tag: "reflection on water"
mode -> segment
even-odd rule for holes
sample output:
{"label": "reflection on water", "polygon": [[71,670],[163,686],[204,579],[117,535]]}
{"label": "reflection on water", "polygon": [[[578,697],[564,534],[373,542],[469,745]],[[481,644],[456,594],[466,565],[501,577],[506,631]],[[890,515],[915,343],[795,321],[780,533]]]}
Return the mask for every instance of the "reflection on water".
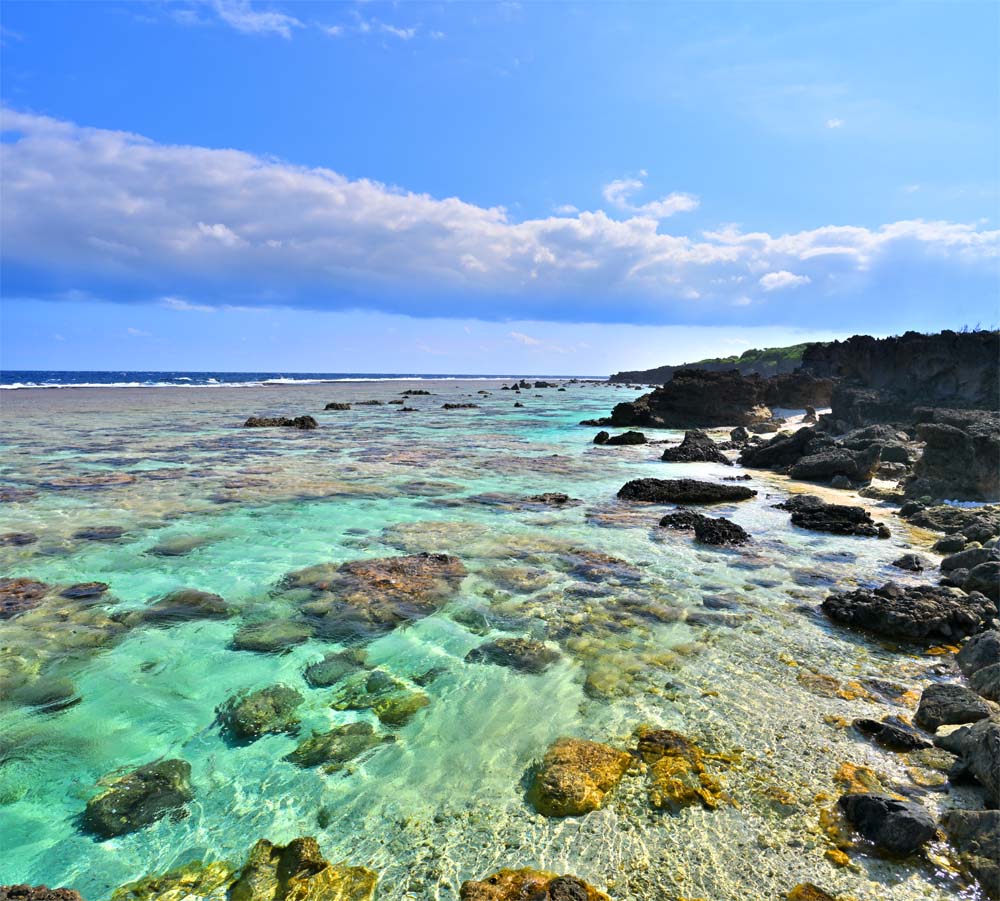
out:
{"label": "reflection on water", "polygon": [[[3,400],[3,533],[22,533],[0,549],[1,576],[31,578],[45,587],[21,590],[21,614],[0,621],[4,657],[0,665],[0,881],[68,885],[97,900],[125,881],[196,858],[240,862],[253,841],[315,834],[329,860],[348,859],[381,872],[381,898],[457,898],[459,883],[506,865],[574,872],[621,899],[774,898],[805,880],[857,897],[946,898],[957,892],[949,874],[861,857],[845,869],[831,866],[818,813],[839,792],[832,778],[844,761],[870,765],[890,787],[920,796],[905,760],[857,741],[837,720],[908,711],[906,694],[933,660],[890,653],[833,629],[811,611],[829,588],[884,580],[906,532],[886,510],[878,513],[898,537],[883,542],[794,531],[774,504],[787,492],[778,480],[756,480],[757,499],[717,510],[748,529],[755,541],[739,551],[705,549],[685,534],[656,529],[662,508],[620,505],[613,496],[625,479],[647,476],[720,477],[723,467],[659,463],[655,447],[595,447],[578,420],[601,414],[629,392],[589,385],[512,394],[491,383],[432,383],[432,395],[407,397],[408,413],[389,403],[323,413],[327,401],[395,400],[406,384],[250,388],[7,392]],[[545,819],[525,799],[526,775],[556,737],[569,734],[631,749],[640,725],[676,729],[732,761],[721,774],[728,801],[712,812],[696,805],[674,813],[651,808],[645,776],[630,772],[603,809],[581,818]],[[79,817],[99,778],[162,758],[188,760],[195,792],[186,817],[167,817],[137,832],[100,842],[80,831]],[[300,693],[298,733],[268,732],[251,742],[227,741],[216,723],[216,709],[234,695],[280,683]],[[325,585],[341,562],[425,553],[452,554],[466,575],[444,585],[435,573],[408,573],[401,587]],[[304,739],[353,722],[372,724],[330,772],[286,759]],[[328,619],[329,602],[352,591],[392,609],[388,627],[348,634]],[[540,641],[551,657],[533,673],[467,654],[502,636]],[[238,429],[246,415],[315,415],[317,431]],[[360,651],[328,679],[303,677],[304,670],[348,646]],[[307,583],[282,581],[287,573],[331,563]],[[183,587],[220,596],[213,602],[192,594],[148,606]],[[567,502],[526,500],[547,491],[567,494]],[[442,411],[444,402],[476,402],[479,409]],[[349,657],[326,659],[327,673]]]}

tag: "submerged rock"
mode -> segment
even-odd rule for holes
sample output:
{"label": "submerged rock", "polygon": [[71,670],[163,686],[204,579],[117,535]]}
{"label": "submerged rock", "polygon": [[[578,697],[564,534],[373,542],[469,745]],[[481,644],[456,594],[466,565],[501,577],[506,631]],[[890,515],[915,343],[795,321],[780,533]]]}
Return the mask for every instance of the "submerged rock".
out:
{"label": "submerged rock", "polygon": [[371,709],[383,724],[395,726],[405,725],[415,714],[429,705],[431,701],[426,694],[412,689],[402,681],[381,669],[356,674],[346,679],[335,695],[331,705],[336,710],[364,710]]}
{"label": "submerged rock", "polygon": [[305,415],[292,418],[286,417],[249,417],[243,424],[243,428],[280,427],[288,427],[303,430],[312,430],[318,427],[317,421],[311,416]]}
{"label": "submerged rock", "polygon": [[811,883],[800,883],[793,888],[786,896],[786,901],[836,901],[835,897]]}
{"label": "submerged rock", "polygon": [[35,681],[19,687],[8,694],[9,700],[16,705],[33,708],[38,712],[54,713],[74,706],[82,700],[73,682],[66,678],[48,678],[43,676]]}
{"label": "submerged rock", "polygon": [[184,556],[211,542],[211,538],[204,536],[177,535],[166,538],[149,549],[146,553],[156,556],[171,557]]}
{"label": "submerged rock", "polygon": [[344,678],[365,668],[366,655],[364,651],[355,650],[327,654],[321,661],[309,665],[304,672],[304,678],[309,685],[314,688],[330,687]]}
{"label": "submerged rock", "polygon": [[373,901],[377,884],[377,875],[367,868],[349,866],[343,863],[332,866],[322,855],[317,842],[313,837],[301,837],[283,846],[276,845],[265,839],[258,841],[251,850],[238,878],[232,885],[229,895],[230,901]]}
{"label": "submerged rock", "polygon": [[302,591],[308,593],[301,606],[319,637],[337,640],[352,640],[377,637],[390,631],[403,623],[419,619],[435,612],[456,593],[467,571],[459,558],[444,554],[421,553],[407,556],[352,561],[344,564],[323,564],[291,573],[282,580],[281,587],[290,591]]}
{"label": "submerged rock", "polygon": [[561,658],[559,652],[536,640],[520,638],[501,638],[473,649],[467,654],[465,660],[474,663],[489,663],[507,667],[523,672],[535,674],[542,673]]}
{"label": "submerged rock", "polygon": [[180,811],[194,796],[190,780],[192,767],[185,760],[167,759],[145,765],[126,775],[114,778],[103,792],[88,801],[82,817],[82,824],[85,829],[103,838],[109,838],[135,831],[157,821],[169,813]]}
{"label": "submerged rock", "polygon": [[907,855],[916,851],[936,835],[936,824],[924,808],[917,804],[875,794],[855,794],[842,795],[838,803],[847,818],[863,837],[869,840],[880,849],[895,855]]}
{"label": "submerged rock", "polygon": [[232,866],[224,862],[215,862],[206,864],[201,861],[195,861],[174,868],[160,875],[148,876],[121,886],[112,893],[111,901],[196,901],[226,901],[228,890],[235,874]]}
{"label": "submerged rock", "polygon": [[905,752],[932,747],[930,742],[893,716],[881,722],[872,719],[862,718],[855,719],[852,724],[858,731],[867,736],[881,746],[893,751]]}
{"label": "submerged rock", "polygon": [[963,686],[955,683],[933,683],[923,690],[914,719],[917,724],[933,732],[943,725],[958,725],[970,723],[986,718],[990,715],[990,709],[974,692]]}
{"label": "submerged rock", "polygon": [[705,765],[706,755],[690,738],[671,730],[662,729],[641,732],[636,753],[649,766],[650,792],[650,802],[655,808],[676,810],[699,803],[709,809],[716,809],[723,799],[723,789],[718,779],[709,772]]}
{"label": "submerged rock", "polygon": [[607,895],[577,877],[566,875],[560,876],[554,873],[525,868],[520,870],[503,869],[479,881],[469,880],[460,885],[460,901],[611,901]]}
{"label": "submerged rock", "polygon": [[549,747],[536,774],[529,793],[529,799],[537,811],[545,816],[555,817],[576,816],[598,809],[603,805],[607,794],[616,787],[631,764],[632,758],[628,753],[600,743],[574,738],[559,738]]}
{"label": "submerged rock", "polygon": [[38,541],[38,536],[33,533],[23,532],[9,532],[0,534],[0,546],[7,547],[13,547],[26,546]]}
{"label": "submerged rock", "polygon": [[219,620],[228,618],[232,612],[222,597],[213,593],[192,589],[179,589],[158,599],[142,610],[130,611],[121,616],[121,621],[130,626],[170,626],[186,622],[202,620]]}
{"label": "submerged rock", "polygon": [[877,589],[860,588],[850,592],[830,595],[822,602],[822,609],[830,618],[849,626],[897,640],[922,643],[956,640],[987,629],[997,614],[996,606],[982,594],[975,593],[966,595],[951,589],[934,586],[904,586],[891,582]]}
{"label": "submerged rock", "polygon": [[977,880],[988,898],[1000,900],[1000,810],[949,810],[942,815],[941,823],[951,845],[958,853],[959,862],[964,870]]}
{"label": "submerged rock", "polygon": [[95,582],[79,583],[71,585],[59,593],[61,597],[69,599],[87,599],[97,597],[108,591],[110,587],[107,583],[94,581]]}
{"label": "submerged rock", "polygon": [[650,478],[628,481],[619,491],[617,496],[621,499],[654,503],[690,503],[709,504],[745,500],[755,496],[758,491],[737,485],[713,483],[688,479],[669,480]]}
{"label": "submerged rock", "polygon": [[844,535],[853,535],[884,538],[889,538],[891,533],[887,527],[880,523],[875,523],[866,509],[862,507],[827,503],[817,496],[811,495],[797,495],[776,506],[780,509],[791,511],[791,521],[793,525],[806,529]]}
{"label": "submerged rock", "polygon": [[125,534],[125,529],[117,526],[95,526],[78,530],[73,533],[73,538],[81,540],[88,540],[101,541],[116,540]]}
{"label": "submerged rock", "polygon": [[79,892],[65,888],[59,888],[51,889],[45,885],[33,886],[26,884],[16,884],[14,885],[0,885],[0,901],[84,901]]}
{"label": "submerged rock", "polygon": [[692,430],[686,432],[683,440],[679,446],[665,449],[660,459],[667,462],[711,462],[729,466],[733,464],[722,452],[715,443],[703,430]]}
{"label": "submerged rock", "polygon": [[263,653],[285,653],[308,640],[313,634],[313,628],[306,623],[290,620],[280,619],[248,624],[238,629],[232,639],[232,646],[239,650],[245,650]]}
{"label": "submerged rock", "polygon": [[265,734],[276,733],[293,733],[298,730],[299,721],[295,714],[303,699],[299,692],[282,683],[248,693],[240,693],[230,698],[217,709],[217,720],[228,734],[235,739],[243,741],[253,741]]}
{"label": "submerged rock", "polygon": [[0,619],[5,619],[13,617],[22,612],[33,609],[41,604],[42,600],[49,591],[49,586],[44,583],[28,578],[5,578],[0,580]]}
{"label": "submerged rock", "polygon": [[377,734],[371,724],[366,722],[356,722],[340,726],[323,733],[315,732],[308,738],[304,740],[285,758],[299,767],[321,767],[325,773],[333,773],[342,769],[351,761],[368,751],[385,743],[395,742],[394,736]]}

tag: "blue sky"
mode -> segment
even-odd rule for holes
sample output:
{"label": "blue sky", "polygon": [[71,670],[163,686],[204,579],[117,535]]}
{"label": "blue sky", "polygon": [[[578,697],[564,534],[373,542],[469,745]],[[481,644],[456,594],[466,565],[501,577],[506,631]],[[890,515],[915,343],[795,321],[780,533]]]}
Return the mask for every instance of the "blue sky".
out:
{"label": "blue sky", "polygon": [[994,3],[607,3],[393,4],[211,0],[207,2],[7,3],[2,6],[2,368],[150,368],[599,373],[809,339],[997,323],[1000,6]]}

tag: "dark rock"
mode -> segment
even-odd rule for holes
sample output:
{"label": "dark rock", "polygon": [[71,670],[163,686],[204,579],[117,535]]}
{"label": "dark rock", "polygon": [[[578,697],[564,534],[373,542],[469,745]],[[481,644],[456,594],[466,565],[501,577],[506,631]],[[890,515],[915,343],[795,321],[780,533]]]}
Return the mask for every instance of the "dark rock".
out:
{"label": "dark rock", "polygon": [[989,666],[985,666],[973,673],[969,680],[972,689],[985,698],[1000,703],[1000,663],[996,663]]}
{"label": "dark rock", "polygon": [[931,567],[930,561],[915,553],[906,554],[891,563],[891,565],[902,570],[913,572],[919,572]]}
{"label": "dark rock", "polygon": [[891,582],[877,589],[860,588],[850,592],[830,595],[822,602],[822,609],[830,618],[849,626],[897,640],[924,643],[955,641],[989,628],[997,613],[996,605],[982,594],[964,595],[953,590],[935,586],[902,586]]}
{"label": "dark rock", "polygon": [[402,395],[407,396],[430,396],[431,394],[430,390],[418,389],[408,389],[401,392]]}
{"label": "dark rock", "polygon": [[68,678],[42,678],[16,689],[9,694],[9,700],[18,706],[33,708],[38,712],[47,713],[54,713],[74,706],[82,700],[75,686]]}
{"label": "dark rock", "polygon": [[969,638],[964,644],[957,655],[956,660],[963,674],[970,677],[979,670],[991,665],[1000,664],[1000,631],[993,629]]}
{"label": "dark rock", "polygon": [[1000,560],[1000,551],[993,548],[973,547],[947,556],[940,562],[940,568],[943,572],[961,568],[970,570],[980,564],[992,560]]}
{"label": "dark rock", "polygon": [[550,507],[560,508],[570,506],[577,506],[582,502],[563,493],[555,492],[548,492],[527,497],[527,500],[530,504],[535,504]]}
{"label": "dark rock", "polygon": [[780,434],[762,443],[746,446],[740,456],[740,461],[744,466],[782,471],[790,467],[804,457],[817,454],[824,450],[836,447],[834,439],[814,428],[801,428],[790,435]]}
{"label": "dark rock", "polygon": [[984,543],[992,537],[1000,535],[1000,505],[985,505],[971,508],[948,505],[940,505],[928,507],[919,504],[913,512],[905,514],[906,518],[915,525],[932,530],[963,537],[963,545],[941,550],[946,553],[960,550],[968,543],[974,541]]}
{"label": "dark rock", "polygon": [[311,687],[317,688],[328,687],[348,676],[365,668],[366,656],[365,651],[356,649],[328,654],[320,661],[309,665],[304,672],[304,678]]}
{"label": "dark rock", "polygon": [[342,402],[332,402],[325,405],[324,410],[329,411],[346,411],[351,409],[351,404]]}
{"label": "dark rock", "polygon": [[88,801],[81,820],[84,829],[103,838],[108,838],[132,832],[151,824],[168,814],[180,811],[194,796],[190,781],[191,767],[185,760],[169,759],[147,764],[126,775],[115,778],[108,785],[109,776],[101,780],[109,786],[100,794]]}
{"label": "dark rock", "polygon": [[292,418],[286,417],[250,417],[244,422],[243,427],[248,428],[275,427],[288,427],[303,430],[310,430],[318,428],[318,422],[311,416],[305,415]]}
{"label": "dark rock", "polygon": [[635,431],[627,431],[617,435],[613,435],[606,438],[603,444],[615,446],[622,446],[646,444],[647,440],[646,436],[641,432]]}
{"label": "dark rock", "polygon": [[742,426],[738,426],[730,431],[730,440],[736,445],[743,445],[749,442],[750,438],[750,435],[746,428]]}
{"label": "dark rock", "polygon": [[112,540],[116,540],[125,534],[125,529],[114,526],[100,526],[98,527],[90,527],[78,530],[73,534],[73,538],[83,540],[93,540],[97,541]]}
{"label": "dark rock", "polygon": [[62,597],[70,599],[81,599],[97,597],[108,591],[110,586],[107,583],[95,581],[94,582],[78,583],[71,585],[59,593]]}
{"label": "dark rock", "polygon": [[865,718],[854,719],[852,724],[858,731],[867,736],[880,745],[890,750],[904,752],[931,747],[931,743],[913,730],[906,727],[898,720],[891,718],[881,722]]}
{"label": "dark rock", "polygon": [[1000,601],[1000,560],[991,560],[974,566],[969,572],[962,586],[966,592],[980,592],[995,602]]}
{"label": "dark rock", "polygon": [[890,532],[883,524],[874,522],[867,510],[861,507],[831,504],[814,495],[796,495],[775,507],[791,511],[791,521],[793,525],[810,530],[846,535],[853,535],[884,538],[890,537]]}
{"label": "dark rock", "polygon": [[505,868],[486,877],[481,881],[468,880],[461,884],[459,896],[461,901],[610,901],[607,895],[580,879],[570,875],[559,876],[554,873],[526,868],[515,870]]}
{"label": "dark rock", "polygon": [[442,409],[448,410],[467,409],[478,409],[478,405],[473,403],[446,403],[442,405]]}
{"label": "dark rock", "polygon": [[741,425],[746,426],[771,418],[768,406],[800,408],[810,401],[816,406],[828,406],[833,382],[797,372],[766,378],[754,375],[744,377],[736,370],[710,372],[702,369],[682,369],[674,372],[671,381],[634,401],[618,404],[611,413],[612,424],[619,426],[648,426],[672,428],[692,428]]}
{"label": "dark rock", "polygon": [[249,693],[240,693],[230,698],[217,709],[217,720],[225,731],[234,739],[242,741],[253,741],[265,734],[274,733],[295,733],[300,724],[295,713],[303,698],[299,692],[283,684],[278,684]]}
{"label": "dark rock", "polygon": [[516,638],[501,638],[473,649],[466,655],[465,662],[480,663],[489,663],[507,667],[523,672],[535,674],[543,672],[560,659],[560,654],[555,650],[548,647],[542,642],[530,639]]}
{"label": "dark rock", "polygon": [[917,804],[875,794],[852,793],[841,796],[838,803],[847,818],[860,834],[882,850],[895,855],[909,855],[936,835],[936,824],[924,808]]}
{"label": "dark rock", "polygon": [[0,579],[0,619],[6,619],[15,616],[19,613],[32,609],[40,605],[50,587],[44,583],[24,577],[20,578],[8,578]]}
{"label": "dark rock", "polygon": [[686,431],[683,442],[678,446],[664,450],[661,460],[668,462],[711,462],[731,466],[732,462],[719,450],[715,442],[704,432],[700,430]]}
{"label": "dark rock", "polygon": [[266,653],[287,653],[292,648],[309,640],[313,633],[312,627],[308,623],[285,619],[277,619],[243,625],[233,636],[232,645],[235,649]]}
{"label": "dark rock", "polygon": [[24,532],[9,532],[0,535],[0,546],[6,547],[19,546],[26,546],[31,544],[37,542],[38,538],[36,534]]}
{"label": "dark rock", "polygon": [[978,411],[972,419],[955,414],[951,411],[935,411],[931,414],[936,421],[920,423],[917,436],[924,442],[923,454],[915,464],[913,476],[906,486],[907,496],[965,500],[994,500],[1000,493],[1000,417],[997,413],[998,407],[993,407],[992,412]]}
{"label": "dark rock", "polygon": [[830,448],[801,458],[788,470],[791,478],[808,481],[827,481],[840,474],[853,481],[869,481],[874,475],[880,462],[880,451],[877,446],[863,451],[852,451],[845,448]]}
{"label": "dark rock", "polygon": [[935,740],[936,745],[958,756],[960,760],[951,773],[951,779],[959,779],[967,775],[976,779],[985,790],[989,806],[995,808],[1000,807],[1000,722],[993,719],[984,719],[970,726],[964,726],[944,736],[938,736]]}
{"label": "dark rock", "polygon": [[384,401],[372,399],[374,400],[357,401],[353,403],[359,406],[379,406],[384,405]]}
{"label": "dark rock", "polygon": [[725,518],[702,517],[694,523],[695,540],[700,543],[718,546],[736,546],[748,543],[751,539],[750,535],[740,526]]}
{"label": "dark rock", "polygon": [[957,852],[962,868],[977,880],[988,898],[1000,900],[1000,810],[956,810],[945,811],[941,819],[941,824],[951,845]]}
{"label": "dark rock", "polygon": [[933,549],[939,553],[950,554],[962,551],[968,543],[967,538],[963,535],[957,533],[952,535],[948,535],[940,539],[933,545]]}
{"label": "dark rock", "polygon": [[315,732],[308,738],[304,739],[285,759],[300,767],[322,767],[324,772],[331,773],[340,771],[350,762],[368,751],[385,743],[395,741],[394,737],[376,733],[372,725],[366,722],[356,722],[340,726],[323,733]]}
{"label": "dark rock", "polygon": [[596,434],[593,440],[593,443],[598,445],[605,444],[611,436],[607,431],[603,430]]}
{"label": "dark rock", "polygon": [[933,732],[943,725],[959,725],[975,722],[989,716],[991,710],[976,694],[962,685],[951,683],[933,683],[923,690],[915,717],[915,723]]}
{"label": "dark rock", "polygon": [[669,480],[647,478],[629,481],[620,489],[617,495],[620,499],[656,503],[688,503],[709,504],[745,500],[757,495],[756,491],[743,486],[719,484],[688,479]]}
{"label": "dark rock", "polygon": [[126,612],[119,619],[129,625],[170,626],[190,621],[227,619],[233,613],[220,595],[193,589],[179,589],[160,598],[142,610]]}
{"label": "dark rock", "polygon": [[156,556],[171,557],[184,556],[209,543],[212,539],[205,536],[175,535],[164,539],[149,549],[146,553]]}
{"label": "dark rock", "polygon": [[65,888],[59,888],[51,889],[44,885],[32,886],[26,884],[0,885],[0,901],[84,901],[79,892]]}

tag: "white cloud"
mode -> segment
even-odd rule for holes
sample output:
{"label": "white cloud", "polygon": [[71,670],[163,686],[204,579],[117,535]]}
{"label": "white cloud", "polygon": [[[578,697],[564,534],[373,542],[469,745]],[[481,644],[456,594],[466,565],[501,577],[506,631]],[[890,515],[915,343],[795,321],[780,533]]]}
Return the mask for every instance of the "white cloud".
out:
{"label": "white cloud", "polygon": [[[949,277],[964,272],[993,273],[1000,234],[986,225],[910,219],[873,228],[830,225],[776,236],[732,226],[698,234],[666,233],[655,217],[640,211],[620,220],[601,210],[516,220],[502,207],[481,207],[450,196],[441,199],[364,179],[350,179],[330,169],[304,167],[235,150],[161,144],[134,134],[77,126],[69,122],[4,110],[5,139],[0,143],[3,201],[0,211],[5,296],[101,296],[119,301],[155,301],[178,312],[291,305],[328,309],[370,308],[420,315],[477,316],[482,318],[664,321],[733,307],[745,298],[751,312],[764,307],[751,301],[781,287],[801,286],[789,298],[857,294],[868,283],[914,266],[940,265]],[[632,186],[625,180],[608,186],[604,195],[611,205],[628,204]]]}
{"label": "white cloud", "polygon": [[[637,178],[616,179],[603,188],[603,197],[611,205],[634,214],[649,216],[656,219],[668,218],[676,213],[690,211],[698,207],[699,199],[691,194],[674,192],[659,200],[637,205],[631,203],[631,196],[644,187],[644,182]],[[640,174],[645,177],[646,171],[641,169]]]}
{"label": "white cloud", "polygon": [[915,193],[921,190],[921,185],[914,183],[912,184],[908,184],[903,187],[903,191],[907,193]]}
{"label": "white cloud", "polygon": [[134,337],[150,337],[152,333],[145,331],[132,327],[128,327],[126,330],[127,334]]}
{"label": "white cloud", "polygon": [[345,31],[344,25],[321,25],[320,27],[322,31],[331,36],[338,37],[343,35]]}
{"label": "white cloud", "polygon": [[379,29],[383,32],[396,37],[402,40],[409,40],[416,36],[417,30],[415,27],[407,28],[398,27],[387,23],[379,23]]}
{"label": "white cloud", "polygon": [[555,207],[554,212],[560,215],[569,215],[571,216],[579,213],[580,211],[577,207],[571,204],[563,204]]}
{"label": "white cloud", "polygon": [[252,34],[276,34],[287,39],[291,37],[293,28],[302,27],[303,23],[293,16],[275,11],[254,9],[249,0],[210,0],[210,5],[220,20],[241,32]]}
{"label": "white cloud", "polygon": [[845,124],[845,120],[838,118],[828,118],[825,123],[825,127],[829,129],[837,129],[843,127]]}
{"label": "white cloud", "polygon": [[808,276],[795,274],[785,270],[770,272],[766,274],[759,279],[760,286],[767,292],[809,284],[811,280]]}
{"label": "white cloud", "polygon": [[517,342],[527,346],[533,346],[540,345],[542,342],[538,339],[524,333],[515,331],[509,332],[509,337]]}

